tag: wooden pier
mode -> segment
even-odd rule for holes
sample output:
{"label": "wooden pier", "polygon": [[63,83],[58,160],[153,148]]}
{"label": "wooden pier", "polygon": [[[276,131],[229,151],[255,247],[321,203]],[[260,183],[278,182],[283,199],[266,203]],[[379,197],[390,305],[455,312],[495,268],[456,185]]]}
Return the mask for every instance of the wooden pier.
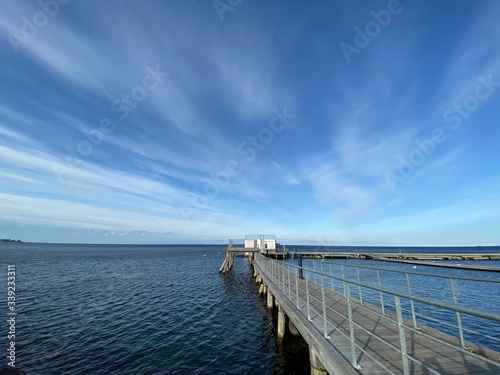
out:
{"label": "wooden pier", "polygon": [[494,272],[500,272],[500,267],[496,266],[469,264],[460,264],[436,262],[436,260],[455,261],[467,261],[472,260],[477,261],[500,260],[500,253],[477,254],[471,253],[458,253],[454,254],[440,253],[365,253],[343,252],[292,252],[266,251],[259,248],[228,247],[226,257],[219,271],[225,273],[229,272],[232,268],[234,263],[234,253],[252,253],[250,254],[260,253],[275,259],[297,258],[310,259],[359,259],[406,263],[416,265],[458,269],[469,270],[474,270]]}
{"label": "wooden pier", "polygon": [[[415,294],[414,287],[410,288],[409,271],[402,272],[408,285],[407,292],[385,288],[381,284],[379,272],[383,270],[368,266],[358,267],[375,271],[378,279],[363,281],[357,269],[357,278],[345,278],[343,268],[339,275],[302,267],[302,259],[359,259],[407,263],[414,265],[445,267],[500,272],[500,267],[472,264],[456,264],[461,261],[471,261],[500,260],[500,253],[486,254],[402,253],[332,252],[283,252],[275,240],[275,236],[263,235],[247,235],[242,246],[234,246],[233,240],[229,240],[226,257],[219,271],[227,274],[233,267],[235,254],[244,254],[254,268],[254,276],[259,286],[259,294],[266,297],[266,306],[278,313],[277,339],[284,340],[288,334],[301,335],[309,346],[309,353],[312,375],[397,374],[500,374],[500,353],[466,339],[466,335],[472,332],[469,326],[463,327],[462,318],[476,328],[476,320],[492,329],[500,330],[500,312],[475,309],[482,296],[471,295],[473,303],[468,305],[461,302],[467,298],[461,291],[459,302],[454,285],[461,277],[421,273],[417,275],[432,278],[447,278],[451,289],[452,301],[441,300],[442,289],[436,290],[436,298]],[[442,323],[457,330],[455,336],[422,324],[419,319],[429,322],[434,320],[435,311],[447,317]],[[461,279],[490,283],[493,288],[500,286],[500,279],[465,277]],[[371,299],[375,293],[381,300],[374,304],[363,301],[362,288]],[[281,261],[287,258],[297,258],[297,265]],[[499,340],[484,333],[488,340]],[[413,305],[424,306],[420,312]],[[431,312],[427,318],[422,312]],[[330,270],[336,262],[330,262]]]}
{"label": "wooden pier", "polygon": [[[323,285],[323,281],[315,281],[303,276],[296,267],[265,257],[256,253],[251,259],[254,266],[254,276],[259,286],[259,292],[266,296],[267,308],[276,309],[278,316],[278,338],[283,339],[287,332],[299,332],[309,345],[311,368],[312,375],[340,374],[500,374],[500,353],[484,348],[475,344],[415,323],[410,319],[403,317],[399,306],[407,295],[394,293],[394,299],[397,313],[386,311],[350,296],[349,285],[352,281],[348,281],[343,292],[334,290]],[[500,314],[484,312],[485,316],[496,322],[500,321]],[[459,312],[475,314],[481,313],[472,309],[457,307],[457,317]],[[351,289],[357,288],[356,282],[352,282]],[[417,297],[408,296],[418,301]]]}
{"label": "wooden pier", "polygon": [[440,260],[451,261],[467,261],[472,260],[477,261],[500,260],[500,253],[479,254],[463,253],[452,254],[440,253],[367,253],[339,252],[289,252],[288,257],[293,258],[316,259],[359,259],[385,261],[405,263],[416,265],[473,270],[489,271],[494,272],[500,272],[500,267],[486,265],[468,264],[459,264],[436,262]]}
{"label": "wooden pier", "polygon": [[219,272],[223,273],[227,273],[231,271],[233,267],[234,263],[234,259],[235,253],[243,254],[248,253],[253,260],[254,253],[259,253],[260,249],[254,248],[229,247],[228,248],[226,254],[226,257],[223,262],[219,270]]}
{"label": "wooden pier", "polygon": [[360,253],[352,252],[295,252],[288,252],[288,256],[291,258],[298,258],[296,257],[319,259],[368,259],[381,258],[388,259],[411,260],[490,260],[500,260],[500,253],[479,254],[463,253],[448,254],[446,253],[370,253],[364,252]]}
{"label": "wooden pier", "polygon": [[[228,240],[228,245],[226,253],[226,257],[218,272],[225,273],[230,272],[233,267],[235,252],[240,256],[248,256],[252,261],[257,252],[276,259],[285,259],[287,255],[286,251],[280,251],[280,245],[276,241],[276,237],[273,235],[247,235],[244,240],[242,239],[237,240],[231,239]],[[243,243],[243,246],[235,246],[234,242],[238,242]]]}
{"label": "wooden pier", "polygon": [[[463,264],[457,264],[436,262],[434,261],[430,262],[429,260],[425,261],[421,261],[405,259],[393,258],[388,258],[376,256],[372,256],[370,259],[382,261],[396,262],[403,263],[408,263],[414,265],[430,266],[434,267],[451,268],[469,270],[473,270],[495,272],[500,272],[500,267],[491,266],[485,265]],[[463,258],[459,259],[455,258],[452,260],[459,260],[470,259],[468,258]],[[488,258],[488,260],[495,259],[493,258]],[[484,259],[478,259],[481,260],[486,260]],[[473,260],[478,260],[477,258]]]}

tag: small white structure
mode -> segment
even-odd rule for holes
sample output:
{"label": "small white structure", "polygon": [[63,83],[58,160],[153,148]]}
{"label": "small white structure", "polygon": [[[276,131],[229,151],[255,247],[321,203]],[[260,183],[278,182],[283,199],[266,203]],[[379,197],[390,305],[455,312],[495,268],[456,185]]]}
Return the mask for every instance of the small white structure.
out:
{"label": "small white structure", "polygon": [[[286,252],[280,252],[280,244],[276,242],[276,235],[246,235],[244,240],[240,239],[228,239],[228,246],[225,259],[218,272],[225,273],[229,272],[233,268],[234,260],[234,253],[243,253],[245,257],[248,257],[251,263],[254,261],[255,253],[263,253],[265,256],[286,259]],[[243,241],[243,247],[241,246]]]}
{"label": "small white structure", "polygon": [[279,251],[279,244],[277,244],[275,235],[246,235],[244,245],[245,248],[258,249],[262,252],[271,251]]}

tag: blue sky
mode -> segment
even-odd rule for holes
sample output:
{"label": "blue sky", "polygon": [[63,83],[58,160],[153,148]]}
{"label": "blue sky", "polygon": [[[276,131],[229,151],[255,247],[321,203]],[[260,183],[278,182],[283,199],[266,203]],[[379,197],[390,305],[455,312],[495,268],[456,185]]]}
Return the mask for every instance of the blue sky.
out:
{"label": "blue sky", "polygon": [[32,241],[110,243],[160,243],[219,242],[253,233],[270,233],[289,243],[356,245],[500,245],[500,52],[499,3],[495,1],[311,1],[154,1],[4,0],[0,17],[0,236]]}

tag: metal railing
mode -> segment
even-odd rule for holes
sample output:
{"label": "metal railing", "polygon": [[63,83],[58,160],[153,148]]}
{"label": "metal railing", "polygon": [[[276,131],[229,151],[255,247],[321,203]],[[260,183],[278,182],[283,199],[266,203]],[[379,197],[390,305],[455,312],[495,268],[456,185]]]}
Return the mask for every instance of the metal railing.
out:
{"label": "metal railing", "polygon": [[[359,280],[361,277],[364,283],[374,283],[379,287],[389,288],[396,291],[406,292],[412,295],[435,299],[457,305],[461,305],[487,311],[500,312],[500,279],[471,277],[412,271],[406,271],[376,267],[370,267],[340,262],[312,261],[305,264],[312,266],[313,270],[317,268],[322,272],[330,274],[340,274],[347,278]],[[443,312],[438,319],[429,315],[430,310],[420,304],[420,308],[416,309],[417,303],[410,299],[408,309],[403,308],[403,312],[410,315],[417,329],[417,320],[421,323],[443,331],[450,334],[455,334],[455,328],[458,329],[461,346],[465,348],[465,336],[471,341],[477,341],[481,344],[500,351],[500,330],[499,336],[495,337],[462,324],[460,312],[455,313],[451,311]],[[363,303],[363,299],[380,308],[384,314],[387,307],[393,312],[395,311],[394,305],[384,299],[384,293],[364,289],[358,286],[359,298]],[[446,322],[455,318],[457,322],[457,327],[451,325]],[[477,327],[477,319],[473,319],[469,325]]]}
{"label": "metal railing", "polygon": [[[406,346],[408,335],[423,337],[455,349],[466,358],[475,358],[487,363],[491,367],[500,369],[498,353],[488,349],[484,343],[493,343],[493,350],[500,344],[499,336],[487,332],[500,332],[500,313],[476,308],[474,303],[478,301],[489,306],[498,306],[498,298],[484,298],[457,292],[457,281],[471,283],[492,283],[494,297],[500,283],[499,279],[449,277],[441,275],[342,265],[336,265],[320,262],[319,270],[301,267],[282,261],[267,258],[259,254],[254,259],[290,302],[321,330],[325,338],[330,339],[332,334],[341,335],[349,344],[349,353],[343,353],[351,362],[354,367],[360,369],[359,358],[364,356],[388,373],[399,373],[390,365],[384,364],[380,358],[361,343],[357,336],[364,335],[399,353],[403,374],[410,374],[410,367],[417,364],[431,373],[439,373],[424,361],[418,358],[418,353],[409,354]],[[375,315],[379,320],[387,322],[397,327],[398,340],[390,339],[377,335],[374,329],[368,328],[353,315],[355,311],[358,317],[361,310]],[[411,282],[412,277],[426,278],[444,280],[437,289]],[[332,306],[332,293],[346,303],[345,309]],[[348,321],[348,328],[342,330],[336,320]],[[478,321],[486,322],[486,329],[478,330]],[[399,277],[383,278],[385,272],[393,273]],[[427,326],[429,322],[438,322],[436,330]],[[449,301],[431,297],[433,293],[441,298],[445,294]],[[443,284],[449,285],[449,292],[441,288]]]}
{"label": "metal railing", "polygon": [[228,242],[228,248],[241,248],[245,246],[245,239],[229,239]]}

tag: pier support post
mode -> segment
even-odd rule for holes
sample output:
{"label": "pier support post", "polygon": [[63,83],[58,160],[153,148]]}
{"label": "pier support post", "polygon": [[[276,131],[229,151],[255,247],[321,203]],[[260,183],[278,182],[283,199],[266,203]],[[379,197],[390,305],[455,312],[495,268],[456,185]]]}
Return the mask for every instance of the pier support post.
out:
{"label": "pier support post", "polygon": [[228,272],[229,271],[228,267],[229,263],[229,254],[227,254],[219,271],[219,272],[224,273]]}
{"label": "pier support post", "polygon": [[281,307],[280,305],[278,308],[278,333],[277,331],[278,339],[280,340],[284,338],[286,329],[286,322],[287,318],[285,313]]}
{"label": "pier support post", "polygon": [[299,278],[301,279],[305,278],[303,276],[303,271],[302,266],[303,268],[302,261],[302,257],[299,255],[297,259],[297,264],[299,268],[300,266],[299,271]]}
{"label": "pier support post", "polygon": [[274,305],[274,298],[272,294],[268,288],[267,293],[267,306],[269,309],[273,309]]}
{"label": "pier support post", "polygon": [[290,333],[294,336],[300,336],[300,333],[296,327],[290,319],[288,319],[288,326]]}
{"label": "pier support post", "polygon": [[311,347],[309,347],[310,362],[311,368],[311,375],[328,375],[328,373],[318,357],[315,350]]}
{"label": "pier support post", "polygon": [[265,287],[264,284],[261,284],[259,288],[259,295],[262,295],[260,296],[264,295],[265,291]]}

